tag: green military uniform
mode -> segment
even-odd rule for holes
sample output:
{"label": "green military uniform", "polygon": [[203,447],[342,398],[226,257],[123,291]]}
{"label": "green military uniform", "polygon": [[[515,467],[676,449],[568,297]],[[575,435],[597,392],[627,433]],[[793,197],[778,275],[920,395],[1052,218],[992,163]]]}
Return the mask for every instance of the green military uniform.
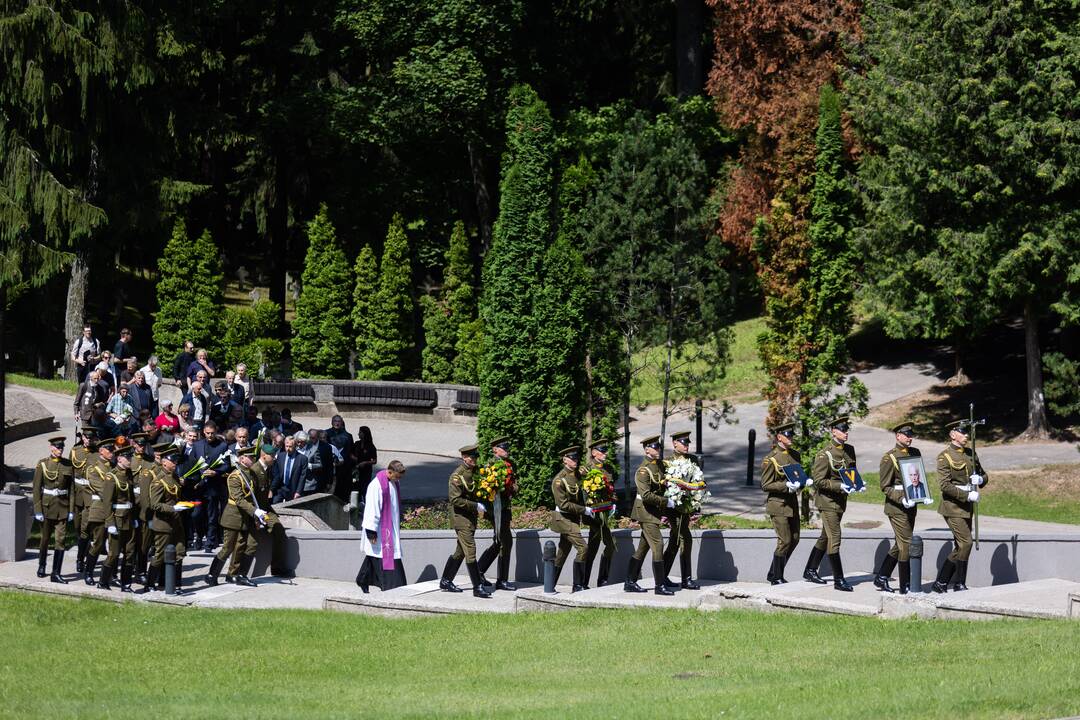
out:
{"label": "green military uniform", "polygon": [[[603,541],[604,549],[598,572],[597,587],[606,586],[610,568],[610,564],[617,550],[617,544],[609,526],[601,515],[587,516],[583,516],[583,524],[589,528],[586,556],[585,583],[586,588],[591,577],[592,566],[600,545]],[[596,460],[590,453],[590,457],[585,466],[582,474],[583,477],[596,468],[603,473],[606,480],[610,481],[611,477],[605,464]],[[590,445],[590,451],[596,449],[606,455],[607,449],[607,441],[600,441]]]}
{"label": "green military uniform", "polygon": [[185,535],[181,514],[185,510],[176,510],[175,505],[181,501],[182,483],[175,475],[175,465],[171,471],[163,466],[165,461],[174,462],[178,451],[172,448],[161,450],[161,463],[155,469],[155,476],[150,485],[150,509],[154,552],[151,559],[146,588],[147,592],[160,582],[164,582],[163,569],[167,545],[174,545],[176,554],[176,575],[178,583],[177,590],[181,593],[182,581],[182,561],[186,554]]}
{"label": "green military uniform", "polygon": [[[450,476],[448,484],[448,495],[452,524],[457,540],[455,548],[444,567],[440,582],[440,589],[449,592],[458,592],[462,591],[453,582],[462,562],[466,564],[473,586],[473,595],[479,597],[490,597],[490,592],[484,586],[476,559],[475,533],[478,521],[480,500],[477,495],[475,468],[463,461]],[[475,444],[460,449],[462,456],[477,457],[477,450]]]}
{"label": "green military uniform", "polygon": [[[668,519],[670,528],[668,542],[664,554],[665,578],[673,565],[676,554],[680,556],[681,584],[684,589],[699,589],[699,585],[692,577],[692,558],[693,538],[690,525],[691,517],[690,513],[675,508],[666,510],[665,515]],[[679,442],[689,448],[690,433],[685,431],[671,435],[673,442]],[[673,459],[686,458],[700,467],[698,458],[688,453],[673,450]]]}
{"label": "green military uniform", "polygon": [[[83,578],[87,585],[95,584],[93,574],[99,557],[105,549],[106,522],[111,514],[111,509],[103,499],[104,487],[112,481],[110,474],[116,460],[105,458],[99,454],[96,460],[88,465],[87,478],[90,495],[90,503],[84,515],[85,534],[90,542],[84,563]],[[111,453],[112,449],[112,441],[106,441],[98,444],[99,453],[103,449]]]}
{"label": "green military uniform", "polygon": [[[760,477],[761,488],[766,494],[765,511],[772,522],[777,536],[777,541],[767,579],[772,585],[785,583],[784,568],[800,539],[800,517],[798,501],[798,490],[793,490],[788,484],[788,479],[782,468],[788,465],[801,464],[801,454],[793,448],[784,448],[776,442],[762,461]],[[773,436],[794,431],[794,423],[787,423],[774,429]]]}
{"label": "green military uniform", "polygon": [[[637,493],[630,517],[639,522],[641,529],[641,539],[631,558],[624,590],[628,592],[644,592],[636,583],[646,554],[651,552],[656,594],[671,595],[673,583],[667,582],[664,570],[663,553],[664,549],[660,526],[664,512],[668,509],[668,500],[664,494],[664,474],[663,461],[646,457],[635,473],[635,485]],[[660,448],[659,437],[655,436],[644,440],[642,446]]]}
{"label": "green military uniform", "polygon": [[[939,513],[943,516],[953,535],[955,547],[943,564],[933,588],[937,592],[944,592],[950,580],[955,577],[955,590],[966,590],[966,577],[968,561],[973,543],[972,534],[972,521],[975,505],[969,498],[972,491],[978,492],[989,481],[977,456],[971,449],[953,442],[937,456],[937,471],[941,494]],[[949,424],[950,429],[967,435],[970,428],[966,420]],[[981,485],[973,484],[972,475],[981,477]]]}
{"label": "green military uniform", "polygon": [[[572,469],[564,466],[552,480],[551,489],[555,504],[548,529],[559,534],[558,546],[555,561],[555,575],[556,583],[572,546],[576,552],[573,569],[573,592],[584,589],[585,579],[585,560],[587,548],[580,529],[582,520],[586,513],[586,508],[581,501],[581,480],[576,468]],[[580,448],[573,446],[560,452],[560,458],[570,457],[576,462]]]}
{"label": "green military uniform", "polygon": [[[257,541],[254,532],[256,526],[266,524],[268,520],[277,520],[261,505],[258,490],[258,480],[255,474],[241,463],[227,477],[228,500],[220,520],[224,541],[212,564],[207,577],[208,584],[216,586],[218,573],[231,555],[231,561],[226,580],[240,585],[255,586],[254,582],[248,578],[248,572],[257,551]],[[238,457],[254,457],[256,448],[250,447],[238,451]]]}
{"label": "green military uniform", "polygon": [[[892,592],[889,580],[892,571],[899,563],[900,569],[900,593],[905,594],[909,591],[910,577],[909,550],[917,514],[917,504],[905,508],[904,501],[906,497],[900,469],[900,460],[909,457],[921,457],[919,449],[898,442],[895,447],[883,455],[879,468],[880,488],[885,496],[884,511],[893,529],[894,542],[875,575],[874,585],[885,592]],[[913,429],[909,423],[903,423],[893,428],[894,433],[913,438]]]}
{"label": "green military uniform", "polygon": [[[110,588],[110,582],[115,574],[121,551],[123,552],[123,564],[121,570],[121,589],[125,592],[131,592],[131,582],[134,564],[135,546],[135,527],[138,523],[134,489],[135,485],[130,469],[122,467],[119,462],[105,474],[107,479],[101,490],[102,504],[108,512],[105,523],[108,533],[108,552],[106,560],[103,565],[98,587],[106,590]],[[118,455],[132,453],[130,448],[118,451]]]}
{"label": "green military uniform", "polygon": [[89,486],[87,479],[87,472],[97,458],[96,449],[92,440],[94,433],[91,428],[82,428],[84,444],[73,446],[69,457],[73,472],[73,527],[78,536],[76,571],[81,573],[89,545],[89,537],[86,533],[86,515],[91,502]]}
{"label": "green military uniform", "polygon": [[[260,541],[264,535],[268,535],[271,543],[271,554],[270,571],[272,575],[282,577],[291,577],[295,574],[286,568],[286,538],[285,529],[274,512],[269,512],[272,508],[270,491],[271,483],[268,468],[263,465],[261,457],[254,462],[249,470],[254,479],[255,494],[259,502],[259,507],[268,511],[268,515],[262,524],[256,524],[253,534],[256,541]],[[272,455],[273,446],[263,446],[259,453],[265,452]]]}
{"label": "green military uniform", "polygon": [[140,522],[136,534],[136,573],[144,580],[149,558],[152,553],[153,543],[153,533],[150,527],[152,519],[152,511],[150,507],[150,488],[156,476],[157,465],[153,461],[141,456],[137,456],[139,470],[135,471],[136,464],[133,460],[132,468],[137,511],[136,516]]}
{"label": "green military uniform", "polygon": [[[496,589],[516,590],[516,586],[509,581],[509,567],[513,542],[513,534],[511,529],[513,489],[501,488],[489,511],[493,524],[495,542],[484,551],[478,560],[478,566],[481,574],[485,573],[497,556],[498,560]],[[516,468],[509,458],[500,459],[509,466],[512,479],[516,477]],[[493,448],[500,445],[507,446],[510,440],[504,437],[497,439],[490,444]]]}
{"label": "green military uniform", "polygon": [[[844,577],[840,557],[842,518],[846,508],[848,498],[843,489],[841,471],[856,466],[856,456],[854,447],[831,436],[829,442],[815,457],[811,472],[815,490],[815,503],[822,521],[822,533],[816,541],[803,576],[812,582],[824,583],[817,574],[822,557],[828,555],[833,572],[834,585],[838,590],[849,591],[853,590]],[[847,416],[833,419],[829,427],[847,433],[848,420]]]}
{"label": "green military uniform", "polygon": [[66,582],[60,574],[65,546],[67,522],[73,511],[73,472],[71,464],[62,454],[65,438],[61,436],[48,439],[50,444],[59,451],[58,455],[44,458],[35,465],[32,492],[35,516],[41,520],[41,535],[37,576],[44,579],[49,540],[53,537],[54,551],[51,581],[62,584]]}

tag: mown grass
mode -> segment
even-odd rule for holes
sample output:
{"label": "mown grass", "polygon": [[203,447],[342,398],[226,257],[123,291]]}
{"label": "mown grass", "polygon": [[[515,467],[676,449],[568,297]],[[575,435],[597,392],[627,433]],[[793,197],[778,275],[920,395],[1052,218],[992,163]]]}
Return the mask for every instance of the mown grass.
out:
{"label": "mown grass", "polygon": [[9,385],[16,385],[74,396],[77,391],[77,382],[58,378],[54,379],[45,379],[23,373],[10,373],[5,373],[5,383]]}
{"label": "mown grass", "polygon": [[[1023,471],[990,473],[990,482],[980,495],[980,514],[985,515],[1057,523],[1080,524],[1080,466],[1061,465]],[[867,492],[850,494],[849,498],[852,502],[883,504],[884,496],[879,487],[879,473],[864,473],[863,478],[867,485]],[[930,470],[928,480],[934,505],[920,507],[920,512],[936,512],[941,495],[936,473]]]}
{"label": "mown grass", "polygon": [[[710,393],[719,398],[734,402],[752,402],[760,399],[767,380],[758,358],[757,338],[765,329],[764,318],[753,318],[735,323],[732,327],[731,361],[727,367],[725,377],[710,389]],[[635,366],[646,364],[647,368],[642,375],[642,381],[631,389],[631,401],[636,405],[660,404],[663,397],[663,389],[656,369],[662,366],[664,349],[659,347],[639,352],[635,358]]]}
{"label": "mown grass", "polygon": [[[643,718],[792,717],[811,718],[1040,718],[1080,714],[1080,624],[1063,621],[888,621],[867,618],[726,611],[593,611],[400,619],[293,610],[214,610],[111,603],[0,592],[0,619],[9,644],[0,665],[8,678],[26,678],[0,685],[3,715],[15,718],[150,717],[311,718],[400,717]],[[34,680],[28,674],[35,668],[52,668],[63,657],[62,681]]]}

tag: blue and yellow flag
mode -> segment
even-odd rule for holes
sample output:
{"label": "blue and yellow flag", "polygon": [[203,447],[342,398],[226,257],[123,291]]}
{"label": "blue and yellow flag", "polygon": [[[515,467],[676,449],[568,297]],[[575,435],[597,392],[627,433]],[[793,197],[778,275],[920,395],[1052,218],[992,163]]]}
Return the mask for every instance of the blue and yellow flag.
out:
{"label": "blue and yellow flag", "polygon": [[844,488],[850,492],[860,492],[865,490],[865,483],[855,466],[845,468],[840,471],[841,481]]}

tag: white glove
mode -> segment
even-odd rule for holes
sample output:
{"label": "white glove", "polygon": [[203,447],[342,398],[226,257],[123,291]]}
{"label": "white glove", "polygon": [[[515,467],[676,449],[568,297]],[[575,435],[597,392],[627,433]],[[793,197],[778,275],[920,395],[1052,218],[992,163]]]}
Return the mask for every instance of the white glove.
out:
{"label": "white glove", "polygon": [[139,527],[139,520],[137,519],[133,519],[133,527],[134,529],[138,529]]}
{"label": "white glove", "polygon": [[814,483],[813,479],[808,477],[805,483],[805,487],[810,487],[814,485]]}
{"label": "white glove", "polygon": [[36,521],[41,522],[43,522],[44,518],[42,513],[36,513],[34,516]]}
{"label": "white glove", "polygon": [[966,484],[958,487],[960,490],[966,492],[970,492],[974,489],[971,484]]}
{"label": "white glove", "polygon": [[108,526],[107,530],[110,535],[118,535],[118,530],[116,526],[112,525]]}
{"label": "white glove", "polygon": [[913,507],[917,504],[915,501],[910,500],[906,497],[904,497],[901,502],[904,507],[909,509]]}
{"label": "white glove", "polygon": [[969,492],[967,497],[969,502],[977,502],[979,499],[979,493],[976,489]]}
{"label": "white glove", "polygon": [[676,505],[673,499],[671,498],[667,498],[667,507],[673,509],[677,506]]}
{"label": "white glove", "polygon": [[793,493],[797,491],[799,487],[797,483],[791,482],[787,482],[786,485],[789,492]]}
{"label": "white glove", "polygon": [[591,508],[586,507],[584,512],[586,516],[593,517],[595,513],[594,512]]}
{"label": "white glove", "polygon": [[849,494],[854,490],[850,487],[841,485],[841,489],[845,494]]}
{"label": "white glove", "polygon": [[267,515],[266,511],[256,507],[254,515],[261,521]]}
{"label": "white glove", "polygon": [[68,522],[73,521],[74,517],[74,514],[71,512],[69,512],[67,518]]}
{"label": "white glove", "polygon": [[985,482],[983,476],[976,474],[972,474],[970,477],[971,485],[975,487],[982,486]]}
{"label": "white glove", "polygon": [[477,506],[478,512],[482,512],[481,513],[485,512],[485,508],[483,504],[479,502],[478,501]]}
{"label": "white glove", "polygon": [[173,506],[173,512],[180,512],[185,511],[191,509],[189,506],[177,504]]}

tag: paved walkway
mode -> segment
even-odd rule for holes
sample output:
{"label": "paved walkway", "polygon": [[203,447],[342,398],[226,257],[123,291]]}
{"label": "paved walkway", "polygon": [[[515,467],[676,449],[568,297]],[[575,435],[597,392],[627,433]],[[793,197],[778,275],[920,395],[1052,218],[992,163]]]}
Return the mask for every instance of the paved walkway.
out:
{"label": "paved walkway", "polygon": [[[423,617],[463,613],[506,613],[540,611],[568,611],[587,608],[625,609],[650,608],[714,610],[745,608],[767,611],[782,610],[889,618],[916,617],[950,619],[986,619],[1008,617],[1047,619],[1080,618],[1080,584],[1054,578],[972,589],[965,593],[895,595],[879,593],[872,585],[870,573],[852,573],[848,579],[856,586],[853,593],[840,593],[828,585],[814,585],[801,580],[778,586],[748,582],[705,582],[699,591],[680,590],[672,596],[624,593],[620,583],[573,594],[567,586],[559,586],[557,594],[545,594],[540,586],[525,584],[516,592],[496,592],[491,599],[474,598],[470,592],[446,593],[439,591],[437,581],[423,582],[382,593],[375,590],[365,595],[352,583],[306,578],[257,578],[255,588],[223,584],[209,588],[203,578],[211,555],[197,552],[185,563],[184,595],[170,597],[159,591],[133,595],[87,586],[70,571],[68,585],[55,584],[36,577],[37,558],[11,563],[0,563],[0,588],[120,602],[148,602],[174,605],[234,609],[325,609],[391,617]],[[466,578],[458,577],[458,584],[467,587]]]}

